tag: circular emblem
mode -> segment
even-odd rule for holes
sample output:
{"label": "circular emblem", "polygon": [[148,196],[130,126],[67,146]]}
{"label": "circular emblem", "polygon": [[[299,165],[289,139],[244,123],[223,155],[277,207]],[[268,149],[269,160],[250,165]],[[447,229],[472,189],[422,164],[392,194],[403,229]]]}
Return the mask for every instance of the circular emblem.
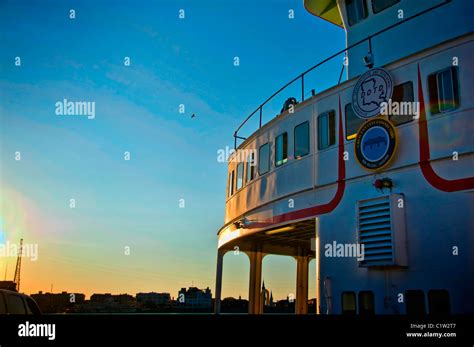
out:
{"label": "circular emblem", "polygon": [[390,161],[395,153],[397,142],[395,127],[388,121],[382,118],[376,118],[365,122],[359,130],[355,142],[355,151],[356,157],[361,165],[366,168],[372,170],[376,170],[385,167]]}
{"label": "circular emblem", "polygon": [[352,106],[357,116],[364,119],[368,119],[380,114],[381,103],[387,102],[391,99],[393,91],[393,81],[391,75],[385,70],[380,68],[376,68],[368,71],[362,75],[361,75],[354,88],[352,96]]}

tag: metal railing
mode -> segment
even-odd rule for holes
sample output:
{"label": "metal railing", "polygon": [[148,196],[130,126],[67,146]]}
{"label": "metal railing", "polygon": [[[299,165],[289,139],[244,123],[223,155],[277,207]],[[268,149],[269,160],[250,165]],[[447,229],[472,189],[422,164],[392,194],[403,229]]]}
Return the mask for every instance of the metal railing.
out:
{"label": "metal railing", "polygon": [[[301,102],[305,101],[305,76],[313,70],[340,55],[345,54],[351,49],[363,43],[368,42],[368,54],[372,54],[372,39],[377,36],[416,18],[434,10],[453,1],[451,0],[445,0],[442,2],[418,13],[391,25],[343,49],[316,64],[300,74],[284,85],[269,97],[250,114],[245,119],[234,132],[234,149],[237,149],[237,139],[246,140],[246,138],[238,135],[239,130],[258,112],[259,114],[259,130],[262,126],[263,107],[276,96],[292,84],[299,80],[301,81]],[[341,80],[345,65],[343,64],[339,78],[338,83],[339,84]]]}

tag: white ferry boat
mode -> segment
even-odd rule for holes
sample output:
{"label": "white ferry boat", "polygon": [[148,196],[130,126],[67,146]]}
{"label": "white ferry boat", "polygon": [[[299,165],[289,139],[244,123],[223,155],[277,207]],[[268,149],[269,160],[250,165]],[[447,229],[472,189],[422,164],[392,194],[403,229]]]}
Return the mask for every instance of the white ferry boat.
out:
{"label": "white ferry boat", "polygon": [[[302,73],[261,104],[234,132],[236,152],[229,158],[226,203],[224,223],[218,232],[218,246],[215,312],[220,313],[220,307],[224,254],[235,249],[248,255],[250,267],[249,290],[249,314],[263,314],[262,275],[262,259],[269,254],[292,256],[297,260],[296,314],[307,314],[309,262],[315,260],[317,314],[474,314],[474,67],[474,3],[469,0],[304,0],[308,12],[339,27],[346,32],[346,48]],[[304,98],[313,87],[305,82],[323,63],[343,56],[345,80],[330,88]],[[266,123],[262,122],[268,102],[276,97],[287,99],[281,113]],[[260,126],[247,136],[240,132],[250,119],[257,119]],[[297,83],[301,84],[301,96],[286,95],[287,87]],[[318,42],[308,42],[308,49],[314,49]]]}

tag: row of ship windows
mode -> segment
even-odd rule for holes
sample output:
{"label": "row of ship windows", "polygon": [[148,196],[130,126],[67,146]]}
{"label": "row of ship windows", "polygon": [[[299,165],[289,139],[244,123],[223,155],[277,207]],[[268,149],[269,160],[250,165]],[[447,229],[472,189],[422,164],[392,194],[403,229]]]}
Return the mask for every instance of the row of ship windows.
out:
{"label": "row of ship windows", "polygon": [[[459,106],[459,94],[457,72],[455,66],[432,74],[428,77],[429,101],[431,115],[435,115],[451,111]],[[255,160],[255,155],[252,151],[247,158],[246,172],[244,178],[244,162],[238,163],[235,176],[234,169],[229,173],[228,192],[229,197],[244,186],[244,184],[254,179],[257,171],[260,176],[269,172],[271,167],[270,158],[270,142],[260,146],[258,153],[258,166]],[[318,150],[322,150],[336,145],[336,112],[332,110],[320,114],[317,119],[318,145]],[[294,158],[298,159],[310,154],[310,141],[309,120],[298,125],[294,129]],[[352,104],[348,103],[344,108],[345,114],[346,140],[353,140],[356,136],[358,130],[365,121],[357,116],[353,110]],[[288,162],[288,133],[284,132],[275,138],[275,168]],[[409,81],[394,87],[392,102],[414,103],[413,82]],[[390,115],[389,120],[396,125],[400,125],[413,121],[415,114],[412,106],[411,113],[402,115]]]}
{"label": "row of ship windows", "polygon": [[[342,293],[342,306],[341,304],[342,314],[361,314],[359,315],[375,314],[375,299],[372,291],[360,291],[357,296],[355,292],[351,291]],[[449,292],[446,290],[428,290],[428,304],[429,314],[450,314],[451,309],[450,304]],[[425,299],[425,293],[421,290],[406,290],[404,299],[406,307],[406,314],[413,315],[423,315],[427,313]]]}
{"label": "row of ship windows", "polygon": [[[368,16],[368,11],[367,0],[345,0],[345,4],[346,8],[349,25],[351,26],[367,18]],[[400,0],[372,0],[372,13],[376,14],[400,2]]]}

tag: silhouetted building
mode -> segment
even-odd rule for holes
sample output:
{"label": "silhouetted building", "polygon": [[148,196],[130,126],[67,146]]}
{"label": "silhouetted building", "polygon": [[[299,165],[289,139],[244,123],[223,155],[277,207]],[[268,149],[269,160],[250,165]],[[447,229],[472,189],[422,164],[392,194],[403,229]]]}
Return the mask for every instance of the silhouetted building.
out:
{"label": "silhouetted building", "polygon": [[36,294],[32,294],[31,296],[37,303],[43,313],[62,313],[75,311],[76,305],[80,305],[84,303],[85,299],[85,295],[80,293],[68,293],[64,291],[61,293],[44,293],[40,291]]}
{"label": "silhouetted building", "polygon": [[273,307],[274,305],[273,296],[272,291],[270,291],[265,287],[265,283],[264,280],[262,284],[261,295],[261,302],[264,307]]}
{"label": "silhouetted building", "polygon": [[271,312],[278,313],[295,313],[295,300],[291,299],[288,296],[287,299],[283,300],[278,300],[275,304]]}
{"label": "silhouetted building", "polygon": [[123,294],[113,295],[109,293],[105,293],[107,294],[93,294],[90,299],[91,302],[104,303],[113,303],[123,305],[131,305],[135,304],[135,298],[131,295],[127,294]]}
{"label": "silhouetted building", "polygon": [[149,293],[138,293],[136,294],[136,298],[137,304],[139,304],[145,306],[160,306],[169,305],[171,302],[171,298],[170,293],[161,293],[151,292]]}
{"label": "silhouetted building", "polygon": [[16,287],[16,283],[12,281],[0,281],[0,289],[3,289],[13,291],[17,291]]}
{"label": "silhouetted building", "polygon": [[109,303],[113,301],[112,294],[110,293],[107,293],[103,294],[92,294],[92,296],[90,298],[90,302],[99,303]]}
{"label": "silhouetted building", "polygon": [[204,291],[196,287],[190,287],[186,290],[187,289],[183,288],[178,292],[178,296],[176,300],[176,305],[182,307],[203,308],[207,308],[212,306],[212,298],[211,291],[208,286]]}
{"label": "silhouetted building", "polygon": [[226,313],[247,313],[248,311],[248,300],[242,299],[239,295],[238,299],[231,297],[224,298],[221,302],[221,312]]}
{"label": "silhouetted building", "polygon": [[104,294],[93,294],[90,299],[91,300],[86,302],[78,308],[78,311],[83,312],[136,312],[136,302],[135,298],[131,295],[127,294],[122,294],[114,295],[110,293],[106,293]]}
{"label": "silhouetted building", "polygon": [[316,298],[313,298],[308,300],[308,313],[312,314],[316,314],[317,302]]}

